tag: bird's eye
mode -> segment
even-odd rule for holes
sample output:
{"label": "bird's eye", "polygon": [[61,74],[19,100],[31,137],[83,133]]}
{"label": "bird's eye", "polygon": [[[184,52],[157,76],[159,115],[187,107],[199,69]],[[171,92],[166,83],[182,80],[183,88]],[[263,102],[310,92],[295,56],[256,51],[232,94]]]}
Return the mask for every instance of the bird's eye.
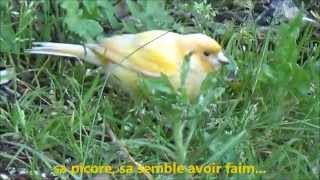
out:
{"label": "bird's eye", "polygon": [[204,56],[209,56],[211,54],[209,52],[205,51],[204,50],[204,54],[203,52]]}

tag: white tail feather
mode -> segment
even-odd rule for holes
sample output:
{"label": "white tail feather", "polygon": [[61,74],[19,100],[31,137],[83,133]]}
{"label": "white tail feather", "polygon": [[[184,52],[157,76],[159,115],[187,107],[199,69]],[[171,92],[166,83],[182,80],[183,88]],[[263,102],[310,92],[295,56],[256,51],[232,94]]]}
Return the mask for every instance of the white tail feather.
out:
{"label": "white tail feather", "polygon": [[79,59],[82,59],[90,63],[97,64],[95,65],[100,65],[101,63],[99,59],[95,53],[89,48],[84,45],[70,44],[59,43],[45,42],[34,42],[32,48],[30,49],[25,50],[26,53],[35,54],[41,54],[52,55],[70,57],[75,57]]}

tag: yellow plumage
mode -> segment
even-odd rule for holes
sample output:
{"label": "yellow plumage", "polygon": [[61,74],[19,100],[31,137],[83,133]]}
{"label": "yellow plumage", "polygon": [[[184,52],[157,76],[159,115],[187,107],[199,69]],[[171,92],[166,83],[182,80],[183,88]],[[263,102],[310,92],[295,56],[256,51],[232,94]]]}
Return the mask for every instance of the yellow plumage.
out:
{"label": "yellow plumage", "polygon": [[223,55],[221,46],[213,39],[203,34],[190,34],[184,35],[176,33],[159,30],[153,30],[135,34],[131,34],[117,35],[112,37],[106,38],[97,44],[76,45],[70,44],[43,42],[39,43],[33,43],[37,46],[25,51],[36,54],[49,54],[54,55],[76,57],[95,64],[105,66],[107,71],[110,72],[119,79],[122,86],[129,91],[136,88],[138,78],[142,75],[154,77],[158,77],[161,73],[167,75],[172,85],[176,89],[180,87],[180,80],[181,68],[186,55],[191,52],[190,62],[190,69],[187,76],[186,86],[189,97],[192,98],[198,95],[200,86],[202,82],[208,73],[219,68],[220,64],[228,63],[228,59]]}

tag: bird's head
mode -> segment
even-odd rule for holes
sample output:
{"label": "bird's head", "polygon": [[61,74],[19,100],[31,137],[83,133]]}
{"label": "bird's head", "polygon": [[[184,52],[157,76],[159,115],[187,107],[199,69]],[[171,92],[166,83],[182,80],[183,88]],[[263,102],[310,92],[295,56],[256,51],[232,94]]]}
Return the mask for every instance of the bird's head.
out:
{"label": "bird's head", "polygon": [[183,48],[188,52],[192,52],[192,56],[194,56],[198,59],[202,61],[210,64],[214,69],[218,68],[222,65],[227,64],[230,62],[229,60],[224,54],[221,47],[218,42],[206,35],[202,34],[198,33],[200,34],[192,34],[184,35],[184,43],[182,44],[187,45]]}

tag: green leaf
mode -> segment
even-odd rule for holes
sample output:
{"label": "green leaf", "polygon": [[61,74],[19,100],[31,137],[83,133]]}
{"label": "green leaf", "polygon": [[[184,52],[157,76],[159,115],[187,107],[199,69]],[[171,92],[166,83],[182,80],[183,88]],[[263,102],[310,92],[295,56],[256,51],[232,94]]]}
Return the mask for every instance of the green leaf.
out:
{"label": "green leaf", "polygon": [[164,93],[171,94],[175,91],[171,85],[171,83],[169,81],[167,76],[163,75],[162,75],[158,78],[147,78],[143,79],[143,83],[147,89],[147,90],[152,92],[153,93],[160,92]]}
{"label": "green leaf", "polygon": [[27,30],[27,27],[30,26],[30,23],[31,25],[34,18],[34,11],[30,9],[29,9],[25,11],[22,16],[19,22],[19,26],[18,30],[20,30],[16,33],[18,34],[16,35],[21,34],[26,30]]}
{"label": "green leaf", "polygon": [[79,9],[79,2],[75,0],[69,0],[65,1],[61,0],[61,7],[65,9],[66,10],[68,15],[73,15],[78,14],[77,12]]}
{"label": "green leaf", "polygon": [[149,1],[141,0],[137,1],[127,0],[127,2],[128,8],[132,15],[129,21],[132,21],[139,30],[146,30],[160,28],[172,28],[175,23],[174,19],[170,16],[168,11],[166,10],[164,1]]}
{"label": "green leaf", "polygon": [[83,4],[87,11],[91,14],[93,14],[96,9],[97,5],[97,1],[87,0],[83,0]]}
{"label": "green leaf", "polygon": [[[243,138],[247,133],[245,130],[235,136],[227,140],[223,139],[220,137],[215,138],[212,142],[210,149],[214,152],[213,156],[210,157],[205,164],[209,164],[218,160],[226,153],[232,149],[237,145],[240,143]],[[219,144],[216,142],[220,142]]]}
{"label": "green leaf", "polygon": [[124,29],[128,32],[133,33],[137,33],[138,31],[138,30],[135,25],[136,25],[133,21],[125,20],[123,21],[122,22],[122,23],[124,27]]}
{"label": "green leaf", "polygon": [[25,129],[26,125],[26,120],[25,111],[21,109],[20,105],[19,104],[15,104],[14,108],[13,106],[12,117],[13,121],[17,124],[15,124],[16,126],[16,130],[17,132],[19,128]]}
{"label": "green leaf", "polygon": [[9,3],[9,0],[1,0],[0,3],[0,10],[2,10],[6,9]]}
{"label": "green leaf", "polygon": [[15,37],[16,35],[14,31],[11,26],[12,25],[6,24],[2,24],[2,21],[0,24],[0,51],[3,52],[11,52],[15,51],[16,47],[15,42]]}
{"label": "green leaf", "polygon": [[128,8],[132,15],[132,16],[140,18],[142,17],[140,16],[142,12],[143,12],[141,7],[139,7],[139,5],[135,2],[131,0],[127,0],[127,2]]}
{"label": "green leaf", "polygon": [[280,30],[278,38],[279,38],[277,46],[280,48],[277,48],[275,53],[280,61],[285,62],[296,63],[298,58],[298,46],[296,42],[297,39],[299,35],[301,24],[302,26],[302,18],[301,13],[299,17],[298,15],[290,24],[283,24]]}
{"label": "green leaf", "polygon": [[90,40],[96,37],[102,33],[103,31],[102,27],[101,27],[97,21],[89,19],[81,19],[75,16],[70,16],[64,19],[65,22],[68,26],[69,30],[77,34],[81,37],[85,38],[86,40]]}
{"label": "green leaf", "polygon": [[[80,9],[79,11],[79,2],[74,0],[67,0],[69,1],[64,1],[61,3],[61,7],[63,7],[67,12],[67,16],[64,20],[64,23],[68,24],[67,25],[69,30],[77,34],[81,37],[87,40],[91,40],[95,38],[103,32],[103,29],[97,21],[90,19],[87,18],[83,16],[83,11]],[[88,4],[87,2],[87,6],[92,7],[92,4]]]}
{"label": "green leaf", "polygon": [[190,58],[192,54],[192,52],[188,53],[184,58],[183,65],[182,63],[182,68],[180,76],[181,83],[181,87],[184,87],[187,77],[190,67]]}
{"label": "green leaf", "polygon": [[98,1],[99,4],[104,7],[104,11],[100,12],[102,13],[106,16],[108,20],[112,27],[112,28],[117,29],[121,27],[121,23],[119,23],[116,17],[116,10],[114,6],[113,6],[111,1]]}

